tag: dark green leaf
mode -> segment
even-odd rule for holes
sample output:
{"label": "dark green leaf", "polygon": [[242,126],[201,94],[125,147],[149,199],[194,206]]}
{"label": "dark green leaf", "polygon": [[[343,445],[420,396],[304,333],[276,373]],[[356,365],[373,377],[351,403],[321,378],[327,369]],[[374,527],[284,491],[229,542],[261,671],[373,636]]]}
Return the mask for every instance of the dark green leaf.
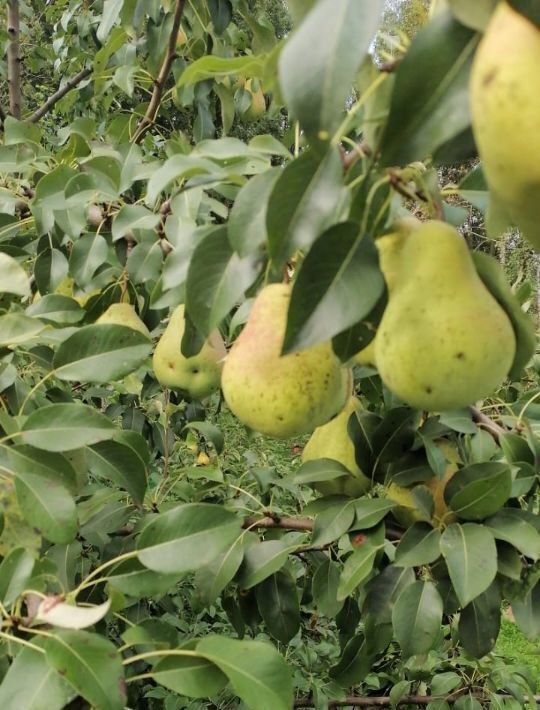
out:
{"label": "dark green leaf", "polygon": [[382,152],[381,161],[383,165],[400,165],[427,157],[439,146],[463,131],[470,123],[468,92],[469,71],[478,38],[473,32],[454,20],[450,12],[442,12],[419,32],[398,68],[389,116],[382,142]]}
{"label": "dark green leaf", "polygon": [[114,423],[104,415],[89,406],[77,403],[59,403],[46,406],[32,412],[24,423],[20,438],[23,442],[48,451],[67,451],[112,438],[115,432]]}
{"label": "dark green leaf", "polygon": [[294,282],[289,309],[283,348],[284,353],[300,350],[327,340],[365,318],[380,298],[384,288],[384,281],[378,265],[378,252],[371,238],[360,233],[357,225],[350,221],[332,227],[317,239],[303,262],[299,273]]}
{"label": "dark green leaf", "polygon": [[337,593],[339,584],[340,570],[340,566],[329,558],[326,558],[317,568],[313,576],[312,585],[312,594],[320,614],[327,617],[334,618],[343,606],[343,602],[337,600]]}
{"label": "dark green leaf", "polygon": [[497,512],[509,498],[512,486],[512,477],[510,469],[506,464],[497,462],[484,462],[470,465],[457,471],[445,487],[444,496],[450,508],[461,518],[465,520],[481,520]]}
{"label": "dark green leaf", "polygon": [[464,607],[489,587],[493,581],[497,572],[497,552],[493,535],[484,526],[471,523],[462,524],[452,524],[446,528],[441,537],[440,548],[448,567],[448,571],[460,603]]}
{"label": "dark green leaf", "polygon": [[540,558],[540,535],[537,530],[526,517],[520,509],[506,508],[484,522],[486,526],[497,540],[501,540],[507,542],[515,547],[526,556],[536,561]]}
{"label": "dark green leaf", "polygon": [[296,584],[290,573],[284,570],[280,570],[267,578],[256,587],[256,596],[258,608],[271,636],[284,643],[288,643],[296,634],[300,627],[300,608]]}
{"label": "dark green leaf", "polygon": [[287,560],[288,556],[293,550],[297,549],[298,545],[291,545],[279,540],[270,540],[255,544],[250,546],[246,552],[242,566],[239,573],[238,582],[241,588],[248,589],[258,584],[271,575],[281,569]]}
{"label": "dark green leaf", "polygon": [[234,514],[217,505],[202,503],[192,503],[178,506],[152,519],[143,530],[137,542],[138,558],[149,569],[164,573],[180,573],[197,569],[211,562],[235,540],[240,531],[240,521]]}
{"label": "dark green leaf", "polygon": [[204,698],[217,695],[228,682],[227,676],[212,662],[200,656],[170,656],[161,659],[153,668],[151,674],[157,683],[181,695],[193,698]]}
{"label": "dark green leaf", "polygon": [[394,564],[401,567],[415,567],[430,564],[434,562],[439,558],[440,554],[439,544],[441,535],[439,531],[431,527],[431,525],[421,522],[417,522],[407,529],[405,533],[401,539],[397,548]]}
{"label": "dark green leaf", "polygon": [[501,596],[498,584],[494,582],[487,590],[477,597],[461,611],[459,625],[459,636],[465,650],[472,658],[481,658],[493,649],[499,632],[501,617]]}
{"label": "dark green leaf", "polygon": [[440,632],[443,612],[443,602],[434,584],[419,580],[406,587],[397,598],[392,611],[392,622],[395,634],[404,654],[408,656],[427,652],[433,648]]}
{"label": "dark green leaf", "polygon": [[290,710],[293,703],[293,688],[290,670],[285,659],[271,644],[259,641],[241,641],[219,636],[208,636],[197,644],[197,651],[220,668],[229,679],[234,691],[248,706],[262,710]]}

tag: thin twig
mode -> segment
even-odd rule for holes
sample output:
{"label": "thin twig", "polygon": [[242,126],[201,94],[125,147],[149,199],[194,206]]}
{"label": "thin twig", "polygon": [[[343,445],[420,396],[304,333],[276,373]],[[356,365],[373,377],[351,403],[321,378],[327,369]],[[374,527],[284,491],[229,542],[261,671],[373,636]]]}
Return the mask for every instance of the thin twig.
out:
{"label": "thin twig", "polygon": [[181,19],[184,11],[186,0],[177,0],[171,33],[166,54],[158,75],[154,85],[153,93],[145,114],[138,127],[133,138],[133,143],[139,143],[149,128],[154,122],[158,111],[165,85],[171,69],[173,61],[176,55],[176,49],[177,37],[180,26]]}
{"label": "thin twig", "polygon": [[471,405],[469,408],[471,412],[473,420],[476,423],[490,434],[498,444],[500,437],[501,436],[508,432],[477,408]]}
{"label": "thin twig", "polygon": [[92,68],[85,68],[80,71],[70,79],[46,100],[43,105],[36,110],[27,120],[32,123],[38,122],[44,115],[50,111],[52,107],[70,91],[86,78],[92,74]]}
{"label": "thin twig", "polygon": [[243,527],[244,529],[256,527],[263,528],[278,528],[301,531],[312,531],[314,528],[314,520],[307,518],[279,517],[266,516],[264,517],[253,516],[245,519],[243,523]]}
{"label": "thin twig", "polygon": [[19,120],[21,116],[21,104],[22,100],[21,87],[21,61],[19,51],[19,34],[20,30],[19,7],[18,0],[8,0],[7,15],[7,26],[9,41],[7,52],[8,80],[9,94],[9,106],[10,114]]}

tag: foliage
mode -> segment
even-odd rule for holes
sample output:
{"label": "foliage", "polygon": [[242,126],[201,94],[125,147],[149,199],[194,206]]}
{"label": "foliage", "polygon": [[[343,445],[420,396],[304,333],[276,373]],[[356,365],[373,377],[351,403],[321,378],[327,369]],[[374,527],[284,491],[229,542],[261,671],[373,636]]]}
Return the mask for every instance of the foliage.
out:
{"label": "foliage", "polygon": [[[228,345],[233,345],[262,286],[293,278],[284,349],[290,353],[329,341],[345,364],[372,340],[388,298],[376,244],[402,216],[442,220],[469,232],[473,214],[483,221],[489,195],[471,133],[467,86],[484,19],[457,1],[428,19],[425,3],[413,3],[399,20],[406,31],[392,33],[396,7],[372,0],[289,0],[290,15],[280,0],[60,0],[12,0],[2,8],[4,60],[0,211],[0,705],[4,710],[59,709],[75,704],[106,710],[127,707],[195,708],[244,706],[264,710],[325,705],[350,693],[412,704],[414,694],[437,708],[459,695],[459,707],[522,707],[537,688],[534,673],[495,654],[503,601],[511,602],[518,625],[531,640],[540,636],[538,479],[539,375],[536,359],[481,404],[454,411],[420,412],[399,401],[370,366],[355,366],[354,377],[363,408],[346,422],[358,466],[374,485],[363,497],[319,496],[311,487],[349,475],[342,465],[327,458],[300,463],[305,437],[273,444],[238,424],[217,392],[201,402],[161,386],[152,369],[152,351],[178,304],[186,304],[178,356],[191,359],[217,327]],[[448,462],[439,441],[455,451],[458,470],[444,491],[445,516],[435,522],[432,478],[443,478]],[[131,304],[146,327],[98,320],[113,304]],[[391,483],[406,489],[417,517],[409,527],[386,492]],[[522,282],[516,296],[524,304],[533,294]],[[13,79],[20,63],[23,82]]]}

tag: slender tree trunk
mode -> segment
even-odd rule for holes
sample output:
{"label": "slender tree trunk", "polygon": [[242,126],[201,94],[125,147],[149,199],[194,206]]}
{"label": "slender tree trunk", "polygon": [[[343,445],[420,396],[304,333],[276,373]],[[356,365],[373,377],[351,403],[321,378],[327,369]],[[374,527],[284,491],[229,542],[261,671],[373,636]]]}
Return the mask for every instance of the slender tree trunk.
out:
{"label": "slender tree trunk", "polygon": [[19,120],[21,116],[21,62],[19,52],[19,33],[20,29],[19,10],[19,5],[18,0],[8,0],[7,11],[7,27],[10,40],[7,52],[9,99],[9,113]]}

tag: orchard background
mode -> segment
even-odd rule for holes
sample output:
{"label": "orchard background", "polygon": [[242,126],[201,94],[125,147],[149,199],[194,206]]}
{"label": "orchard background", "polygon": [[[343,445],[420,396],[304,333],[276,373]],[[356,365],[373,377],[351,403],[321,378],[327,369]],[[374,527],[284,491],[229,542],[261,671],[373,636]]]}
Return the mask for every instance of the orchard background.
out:
{"label": "orchard background", "polygon": [[[465,710],[537,707],[537,639],[540,634],[540,520],[538,510],[540,362],[535,353],[540,257],[509,220],[486,218],[491,197],[471,125],[470,74],[480,41],[503,0],[286,0],[6,0],[0,9],[0,121],[0,707],[4,710],[183,708],[400,707]],[[523,361],[481,399],[450,410],[413,409],[382,382],[372,357],[355,357],[371,343],[393,294],[380,246],[410,218],[457,228],[471,251],[496,255],[506,274],[506,304]],[[334,422],[335,444],[326,440],[301,462],[314,423],[281,440],[250,430],[231,412],[218,387],[223,357],[203,359],[208,337],[230,349],[242,331],[257,295],[278,282],[291,294],[286,332],[273,320],[255,350],[266,353],[276,333],[289,359],[323,347],[353,373],[357,403]],[[268,367],[268,402],[281,398],[293,413],[307,382]],[[512,0],[510,12],[519,13],[539,47],[540,16],[534,0]],[[161,373],[169,357],[192,368],[168,388]],[[536,66],[521,79],[532,95],[540,94]],[[470,287],[458,270],[454,281],[457,302]],[[417,293],[417,312],[433,301],[429,289]],[[467,324],[477,304],[470,298],[459,313]],[[167,358],[151,356],[167,332]],[[249,407],[252,391],[232,386]],[[265,426],[277,425],[268,403]],[[526,135],[533,158],[539,139]],[[340,454],[355,445],[348,466]],[[453,485],[441,487],[450,467]],[[443,277],[448,263],[435,261]]]}

